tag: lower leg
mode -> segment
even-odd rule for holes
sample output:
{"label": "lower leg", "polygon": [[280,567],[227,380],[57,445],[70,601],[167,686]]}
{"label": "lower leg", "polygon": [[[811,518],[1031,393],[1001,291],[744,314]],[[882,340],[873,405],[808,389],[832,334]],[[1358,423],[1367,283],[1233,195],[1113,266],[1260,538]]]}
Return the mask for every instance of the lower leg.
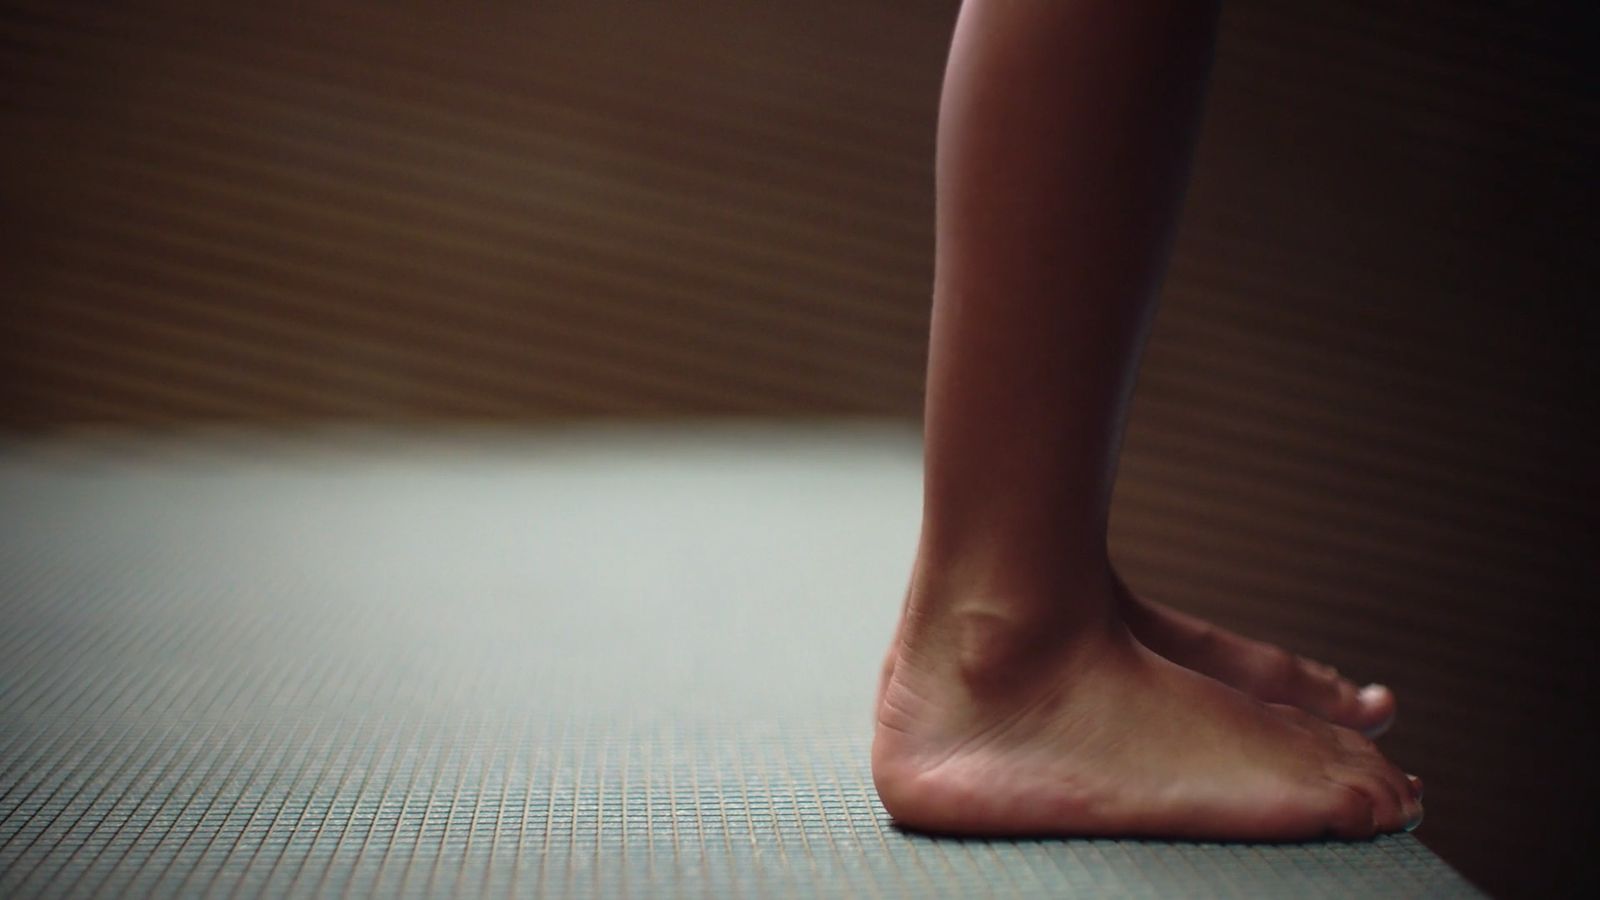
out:
{"label": "lower leg", "polygon": [[[1053,566],[1078,578],[1104,566],[1105,517],[1121,417],[1159,275],[1197,116],[1199,72],[1209,50],[1211,11],[1202,3],[1136,15],[1080,1],[970,10],[955,48],[941,119],[939,257],[928,405],[929,513],[922,558],[943,580],[961,557],[968,578],[1037,578]],[[1119,586],[1118,613],[1142,644],[1172,660],[1269,702],[1294,705],[1334,723],[1376,735],[1395,717],[1395,698],[1382,686],[1358,687],[1329,668],[1141,598]],[[986,575],[971,570],[979,559],[992,570]],[[899,653],[891,647],[884,681]],[[1116,40],[1100,37],[1120,26]]]}
{"label": "lower leg", "polygon": [[968,0],[957,27],[941,109],[938,170],[938,248],[926,418],[927,462],[923,533],[893,668],[880,700],[873,763],[881,798],[898,820],[917,827],[983,833],[1028,831],[1272,838],[1394,830],[1420,813],[1412,787],[1359,736],[1288,709],[1270,707],[1152,654],[1130,635],[1119,588],[1105,553],[1106,521],[1122,418],[1174,219],[1195,127],[1215,10],[1184,0],[1134,6],[1108,0]]}

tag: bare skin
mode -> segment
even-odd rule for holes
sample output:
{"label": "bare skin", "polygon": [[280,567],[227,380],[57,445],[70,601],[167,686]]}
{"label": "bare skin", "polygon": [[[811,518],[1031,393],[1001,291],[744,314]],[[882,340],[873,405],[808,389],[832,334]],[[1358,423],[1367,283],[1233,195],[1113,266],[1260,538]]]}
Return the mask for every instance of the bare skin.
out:
{"label": "bare skin", "polygon": [[1386,686],[1371,684],[1361,688],[1324,663],[1302,657],[1274,645],[1244,637],[1200,618],[1135,595],[1119,579],[1114,584],[1122,617],[1139,642],[1170,661],[1216,679],[1262,701],[1296,707],[1329,722],[1375,737],[1388,730],[1396,715],[1396,698]]}
{"label": "bare skin", "polygon": [[1370,836],[1420,822],[1421,784],[1398,770],[1356,729],[1378,729],[1394,714],[1387,691],[1360,693],[1329,670],[1134,596],[1113,573],[1106,551],[1106,525],[1124,417],[1187,173],[1215,20],[1215,8],[1194,0],[966,0],[957,26],[941,106],[937,173],[938,235],[927,394],[924,516],[915,569],[878,701],[872,763],[875,783],[887,810],[905,827],[962,834],[1083,834],[1265,840]]}
{"label": "bare skin", "polygon": [[[1391,689],[1374,683],[1361,688],[1327,664],[1300,656],[1273,644],[1250,639],[1195,616],[1134,594],[1119,577],[1112,584],[1120,615],[1132,636],[1141,644],[1173,663],[1218,680],[1261,701],[1295,707],[1334,724],[1355,730],[1370,738],[1380,736],[1393,724],[1398,705]],[[898,653],[899,627],[883,664],[879,690],[880,697],[893,672]]]}
{"label": "bare skin", "polygon": [[901,824],[941,833],[1123,835],[1208,839],[1289,840],[1334,837],[1355,839],[1416,826],[1422,815],[1420,786],[1385,761],[1368,739],[1291,707],[1267,705],[1150,652],[1114,622],[1096,634],[1040,641],[979,613],[950,629],[954,649],[926,640],[927,652],[900,662],[880,704],[873,763],[881,799]]}

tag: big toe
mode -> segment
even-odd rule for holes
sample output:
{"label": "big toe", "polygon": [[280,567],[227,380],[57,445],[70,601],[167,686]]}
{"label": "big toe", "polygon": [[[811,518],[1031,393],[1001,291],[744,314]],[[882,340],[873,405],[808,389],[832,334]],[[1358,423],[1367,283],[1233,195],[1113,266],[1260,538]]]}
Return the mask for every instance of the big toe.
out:
{"label": "big toe", "polygon": [[1383,685],[1371,684],[1359,688],[1331,667],[1304,658],[1295,658],[1281,689],[1282,695],[1278,702],[1286,702],[1300,707],[1329,722],[1360,732],[1368,737],[1375,737],[1388,730],[1396,717],[1397,703],[1393,692]]}
{"label": "big toe", "polygon": [[1357,730],[1369,737],[1375,737],[1387,731],[1393,723],[1397,712],[1397,703],[1394,693],[1386,686],[1379,684],[1369,684],[1355,692],[1353,709],[1348,726]]}

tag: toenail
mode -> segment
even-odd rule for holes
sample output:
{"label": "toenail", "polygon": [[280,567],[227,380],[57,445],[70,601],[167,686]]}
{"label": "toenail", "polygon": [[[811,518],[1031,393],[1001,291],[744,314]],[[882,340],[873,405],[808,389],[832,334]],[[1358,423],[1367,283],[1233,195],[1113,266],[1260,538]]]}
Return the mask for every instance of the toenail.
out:
{"label": "toenail", "polygon": [[1404,832],[1409,833],[1415,831],[1422,823],[1424,818],[1424,814],[1423,810],[1419,808],[1416,813],[1404,826]]}
{"label": "toenail", "polygon": [[1361,688],[1358,694],[1358,701],[1365,705],[1373,705],[1379,703],[1389,692],[1388,688],[1380,684],[1373,683]]}
{"label": "toenail", "polygon": [[1409,782],[1413,798],[1420,801],[1423,797],[1424,791],[1424,785],[1422,779],[1413,775],[1407,774],[1407,778]]}

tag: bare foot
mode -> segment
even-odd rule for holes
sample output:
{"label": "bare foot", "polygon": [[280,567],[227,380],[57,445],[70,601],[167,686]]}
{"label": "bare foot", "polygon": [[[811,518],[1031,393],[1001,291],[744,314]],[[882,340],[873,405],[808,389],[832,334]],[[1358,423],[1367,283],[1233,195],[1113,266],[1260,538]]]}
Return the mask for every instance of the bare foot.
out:
{"label": "bare foot", "polygon": [[1374,684],[1359,688],[1331,666],[1296,655],[1275,645],[1246,638],[1207,621],[1133,594],[1119,578],[1114,585],[1122,617],[1139,642],[1174,663],[1212,677],[1265,702],[1292,705],[1332,723],[1375,737],[1386,731],[1395,719],[1397,703],[1389,688]]}
{"label": "bare foot", "polygon": [[[1140,643],[1174,663],[1216,679],[1263,702],[1293,706],[1333,723],[1376,737],[1387,731],[1395,719],[1397,704],[1394,695],[1387,687],[1374,684],[1359,688],[1331,666],[1294,654],[1276,645],[1249,639],[1202,619],[1133,594],[1118,577],[1114,582],[1119,610],[1130,631]],[[899,641],[899,628],[883,663],[878,694],[880,698],[894,671]]]}
{"label": "bare foot", "polygon": [[902,825],[928,831],[971,834],[1040,834],[1286,840],[1333,836],[1357,839],[1413,826],[1421,820],[1420,786],[1385,760],[1367,738],[1291,707],[1268,705],[1144,649],[1120,624],[1086,630],[1019,628],[997,615],[963,613],[904,643],[879,703],[872,761],[875,784],[886,808]]}

